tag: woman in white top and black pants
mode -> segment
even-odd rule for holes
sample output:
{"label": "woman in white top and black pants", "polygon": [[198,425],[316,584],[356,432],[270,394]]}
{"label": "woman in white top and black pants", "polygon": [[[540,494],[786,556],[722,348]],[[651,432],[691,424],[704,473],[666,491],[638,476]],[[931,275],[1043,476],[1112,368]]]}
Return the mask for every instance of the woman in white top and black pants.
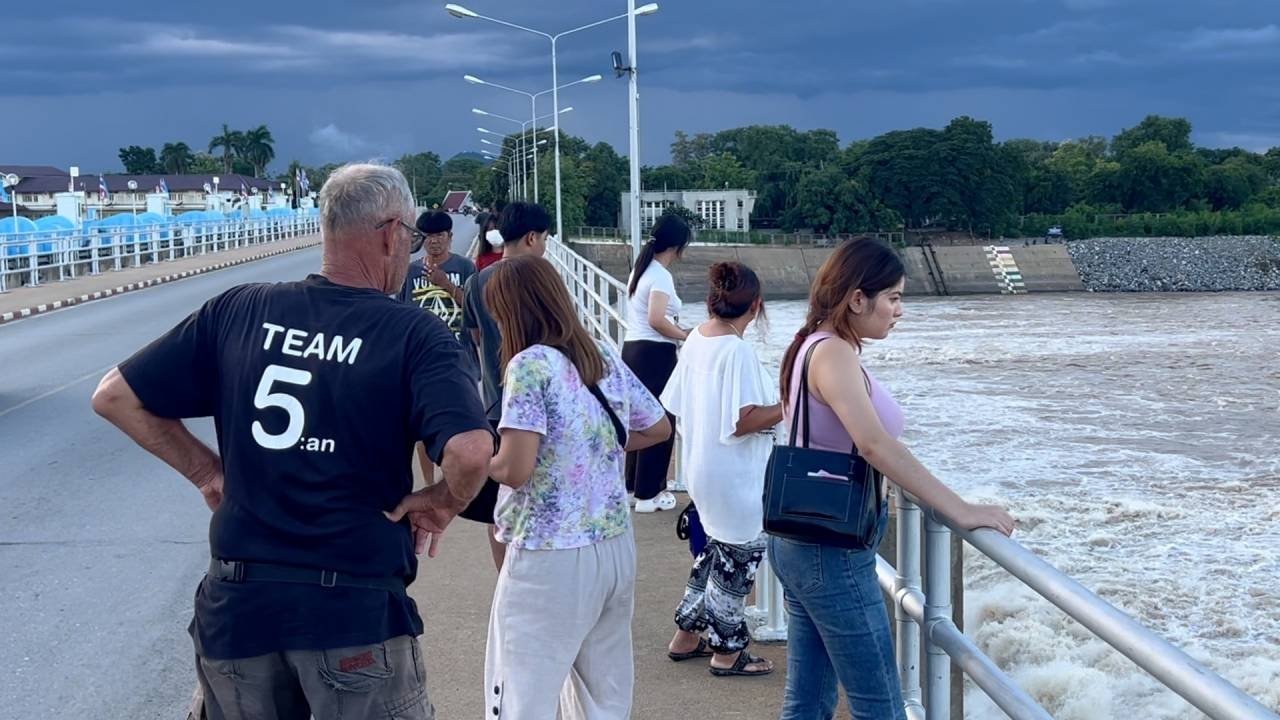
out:
{"label": "woman in white top and black pants", "polygon": [[[622,359],[650,392],[657,396],[661,394],[677,365],[677,343],[686,339],[689,333],[675,323],[682,306],[669,268],[679,259],[692,239],[692,232],[685,221],[675,215],[664,215],[654,224],[649,241],[642,248],[631,276],[629,286],[630,325],[622,351]],[[644,450],[627,454],[625,470],[626,488],[635,496],[637,513],[674,509],[676,498],[667,490],[667,476],[674,444],[674,438]]]}

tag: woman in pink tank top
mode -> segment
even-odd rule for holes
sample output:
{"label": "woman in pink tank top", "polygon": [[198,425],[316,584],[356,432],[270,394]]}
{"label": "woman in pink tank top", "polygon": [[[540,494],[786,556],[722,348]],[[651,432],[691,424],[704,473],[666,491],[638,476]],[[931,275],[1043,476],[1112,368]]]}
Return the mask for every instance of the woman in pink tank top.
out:
{"label": "woman in pink tank top", "polygon": [[[933,476],[898,439],[906,423],[901,407],[860,363],[862,342],[886,338],[901,316],[905,269],[894,249],[871,239],[855,239],[840,245],[819,270],[812,285],[807,319],[783,357],[781,390],[788,424],[807,412],[810,426],[810,447],[845,452],[853,449],[902,489],[967,528],[989,527],[1010,535],[1014,520],[999,506],[967,503]],[[780,720],[827,720],[834,715],[840,685],[855,720],[906,720],[888,618],[875,576],[875,549],[855,550],[770,536],[767,553],[772,568],[783,585],[788,616],[787,690]],[[811,349],[808,407],[796,408],[802,366]],[[882,507],[878,536],[883,533],[887,512]]]}

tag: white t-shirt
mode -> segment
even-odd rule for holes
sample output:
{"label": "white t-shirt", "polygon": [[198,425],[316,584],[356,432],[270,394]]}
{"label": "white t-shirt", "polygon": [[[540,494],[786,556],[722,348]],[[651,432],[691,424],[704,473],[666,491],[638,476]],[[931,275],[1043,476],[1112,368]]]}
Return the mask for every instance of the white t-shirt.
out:
{"label": "white t-shirt", "polygon": [[635,293],[629,298],[629,326],[627,332],[627,341],[639,340],[665,342],[675,344],[675,340],[666,337],[657,332],[648,322],[648,314],[650,294],[655,291],[666,294],[668,298],[666,317],[674,322],[682,308],[682,302],[676,292],[673,276],[662,264],[655,260],[649,264],[640,278]]}
{"label": "white t-shirt", "polygon": [[695,328],[682,348],[676,368],[660,399],[676,419],[681,438],[681,456],[690,496],[696,504],[702,524],[710,537],[729,544],[744,544],[755,539],[762,533],[764,472],[774,441],[770,434],[756,434],[735,438],[734,432],[742,407],[767,406],[778,403],[778,391],[768,379],[751,344],[734,335],[707,337]]}

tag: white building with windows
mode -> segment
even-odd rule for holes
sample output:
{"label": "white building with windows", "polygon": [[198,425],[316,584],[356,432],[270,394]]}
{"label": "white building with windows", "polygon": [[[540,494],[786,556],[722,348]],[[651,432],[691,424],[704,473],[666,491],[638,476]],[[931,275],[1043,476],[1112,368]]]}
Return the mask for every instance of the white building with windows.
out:
{"label": "white building with windows", "polygon": [[[703,227],[707,229],[748,232],[751,228],[750,218],[756,199],[755,191],[739,189],[715,190],[646,191],[640,194],[641,231],[647,233],[656,221],[668,207],[683,206],[703,219]],[[630,215],[629,198],[627,193],[622,193],[619,227],[624,228],[629,227]]]}

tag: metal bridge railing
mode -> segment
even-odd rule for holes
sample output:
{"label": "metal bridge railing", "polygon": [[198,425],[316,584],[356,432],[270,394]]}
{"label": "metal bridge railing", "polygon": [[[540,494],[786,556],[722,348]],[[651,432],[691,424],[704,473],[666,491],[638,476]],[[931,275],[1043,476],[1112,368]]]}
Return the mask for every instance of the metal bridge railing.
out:
{"label": "metal bridge railing", "polygon": [[[894,492],[897,514],[897,567],[878,557],[877,579],[894,604],[895,651],[907,714],[913,720],[951,720],[951,665],[957,666],[1013,720],[1049,720],[1052,716],[978,648],[952,621],[952,532],[1056,606],[1213,720],[1280,720],[1276,714],[1018,543],[992,530],[963,531],[946,518],[909,500],[899,489]],[[619,349],[625,336],[626,286],[560,242],[550,241],[546,257],[558,268],[580,310],[583,321],[594,335]],[[757,640],[786,640],[786,621],[782,587],[764,562],[757,573],[756,604],[747,614],[759,624],[753,633]],[[924,672],[919,667],[923,644]]]}
{"label": "metal bridge railing", "polygon": [[206,254],[319,232],[318,217],[309,213],[252,218],[184,221],[180,215],[165,223],[50,229],[0,234],[0,292],[5,292],[13,285],[35,285],[147,264]]}
{"label": "metal bridge railing", "polygon": [[626,310],[628,298],[627,286],[559,241],[548,240],[546,257],[556,267],[578,306],[581,318],[589,331],[598,339],[611,345],[619,353],[625,340],[627,327]]}
{"label": "metal bridge railing", "polygon": [[[876,575],[883,590],[893,596],[896,612],[896,646],[904,695],[911,717],[925,717],[922,711],[927,707],[929,720],[949,720],[950,663],[956,663],[1010,718],[1039,720],[1051,717],[989,659],[951,621],[950,588],[952,532],[1104,641],[1213,720],[1279,720],[1271,710],[1039,557],[1019,543],[991,529],[965,530],[941,514],[913,503],[898,490],[898,568],[879,558]],[[926,650],[923,704],[918,661],[921,636]],[[920,557],[924,557],[923,589],[920,582]],[[923,548],[920,533],[922,515],[924,533]]]}

